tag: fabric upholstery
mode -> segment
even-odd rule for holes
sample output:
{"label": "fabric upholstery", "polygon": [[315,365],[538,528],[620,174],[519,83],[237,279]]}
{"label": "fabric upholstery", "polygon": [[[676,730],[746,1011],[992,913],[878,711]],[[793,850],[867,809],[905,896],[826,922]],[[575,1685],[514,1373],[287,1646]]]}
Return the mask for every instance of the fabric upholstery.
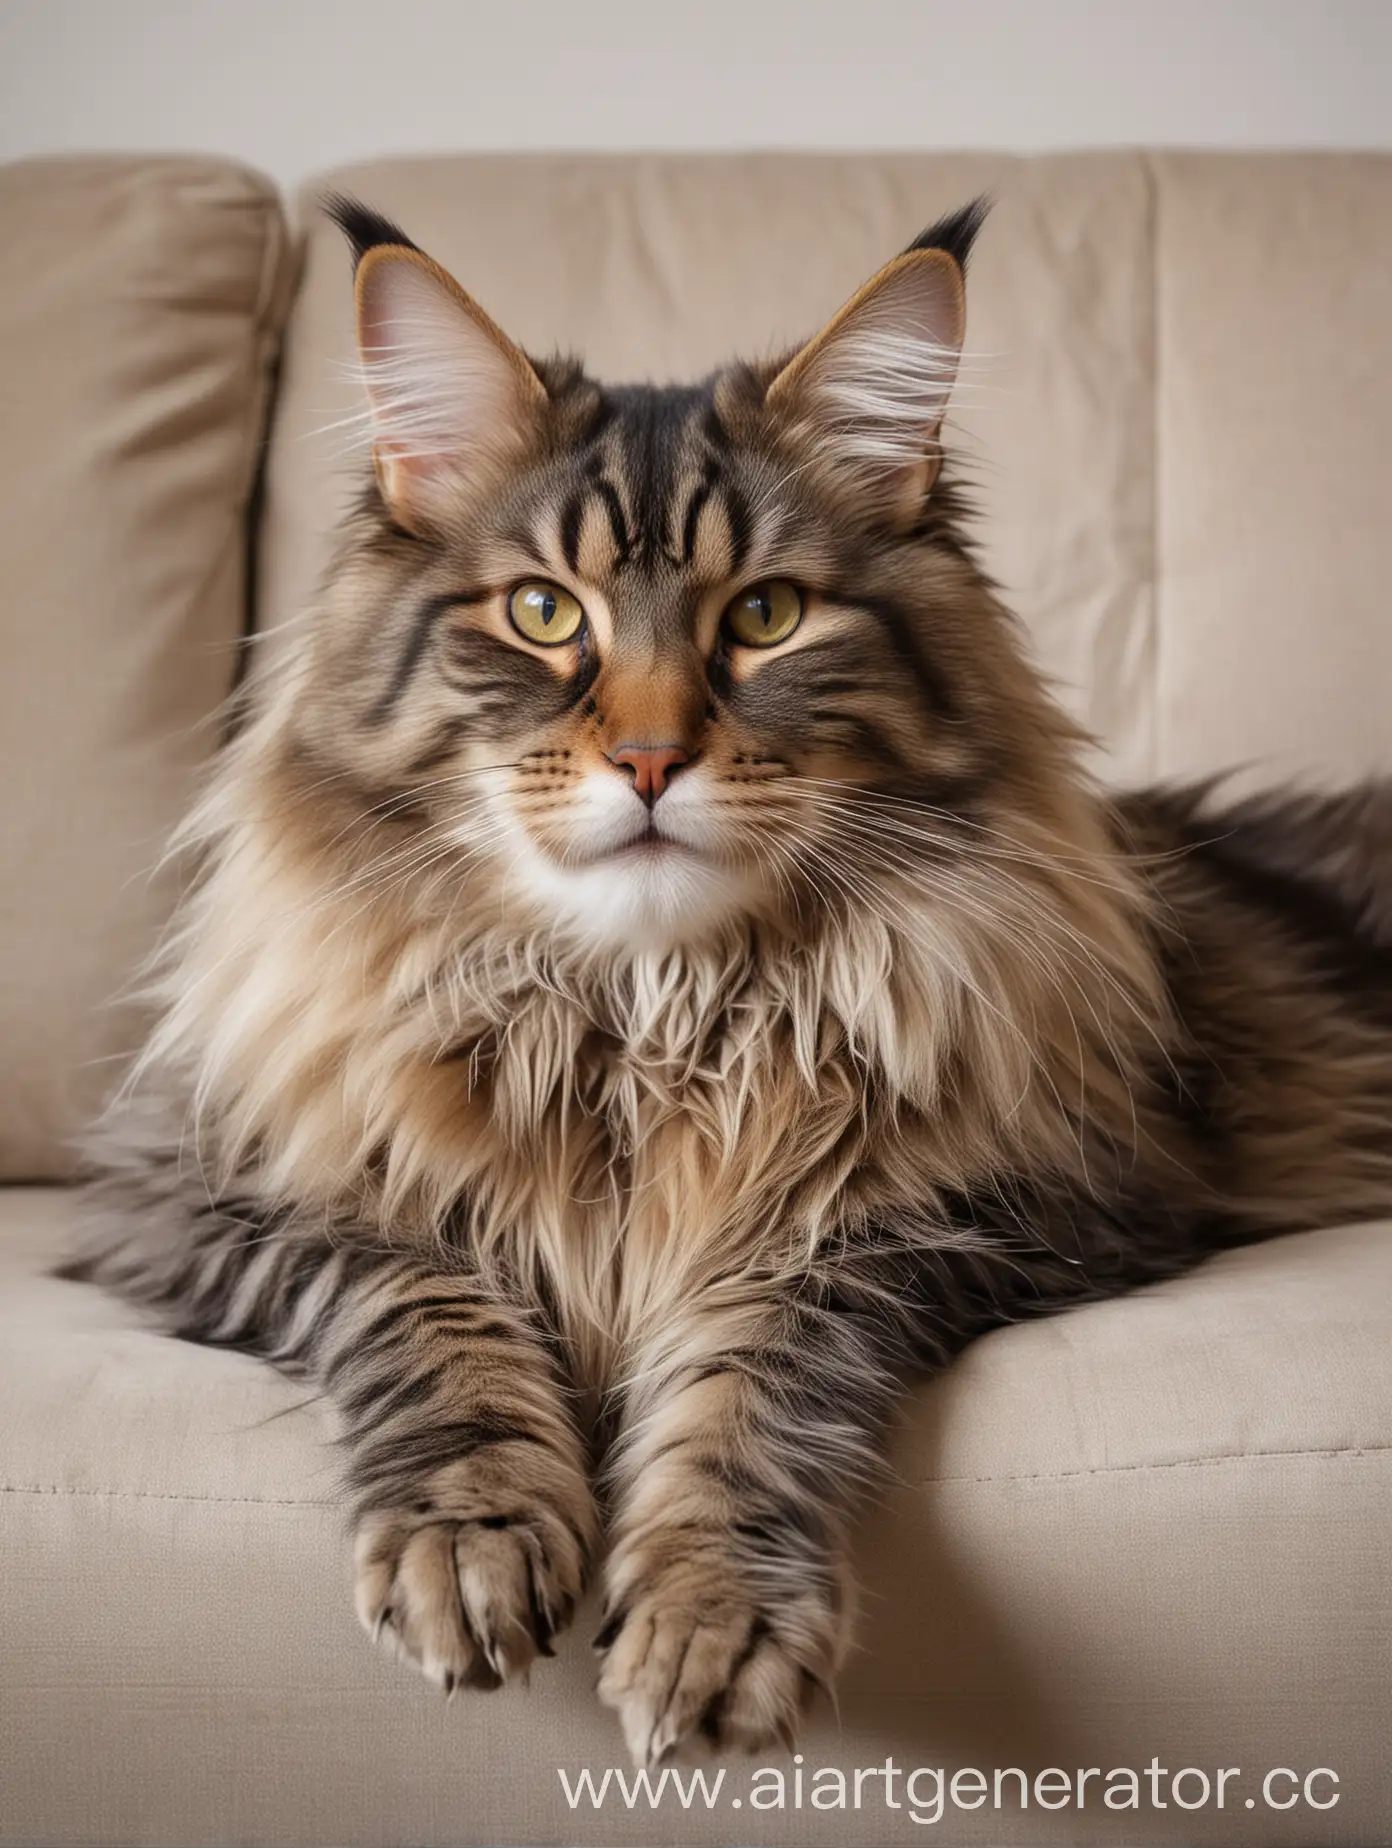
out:
{"label": "fabric upholstery", "polygon": [[[1160,1837],[1202,1843],[1368,1843],[1392,1816],[1387,1645],[1392,1619],[1385,1539],[1392,1523],[1392,1226],[1303,1235],[1224,1256],[1178,1283],[986,1338],[909,1408],[892,1452],[892,1483],[862,1525],[858,1570],[870,1593],[836,1719],[823,1713],[802,1746],[808,1766],[920,1765],[1137,1766],[1335,1769],[1342,1799],[1332,1811],[1192,1813]],[[0,1505],[6,1569],[0,1580],[0,1839],[30,1843],[353,1843],[903,1841],[913,1825],[869,1801],[860,1814],[774,1815],[567,1809],[556,1772],[623,1764],[616,1728],[592,1699],[591,1610],[526,1687],[446,1704],[413,1674],[376,1654],[356,1626],[326,1410],[252,1360],[169,1342],[93,1289],[42,1275],[71,1207],[58,1189],[0,1192]],[[931,1835],[955,1842],[1058,1840],[1061,1820],[1031,1812],[946,1816]],[[1155,1839],[1114,1814],[1088,1840]],[[751,1768],[736,1758],[728,1775],[738,1790]]]}
{"label": "fabric upholstery", "polygon": [[267,183],[221,161],[95,158],[28,162],[0,169],[0,560],[0,736],[4,770],[0,814],[0,1178],[49,1177],[69,1169],[70,1144],[136,1033],[132,1018],[107,1005],[154,943],[170,902],[169,881],[149,876],[212,740],[205,722],[229,689],[246,614],[246,515],[260,451],[269,375],[290,275],[281,208]]}

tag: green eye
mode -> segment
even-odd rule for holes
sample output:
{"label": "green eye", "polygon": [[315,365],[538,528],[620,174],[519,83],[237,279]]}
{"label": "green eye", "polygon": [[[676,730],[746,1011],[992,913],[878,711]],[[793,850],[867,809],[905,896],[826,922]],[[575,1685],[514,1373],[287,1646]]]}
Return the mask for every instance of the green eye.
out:
{"label": "green eye", "polygon": [[724,617],[734,638],[743,645],[754,647],[769,647],[787,640],[798,627],[803,613],[801,593],[788,580],[770,580],[744,591],[729,604]]}
{"label": "green eye", "polygon": [[563,644],[575,639],[584,622],[584,611],[578,600],[561,586],[544,581],[533,581],[521,585],[510,594],[507,611],[513,626],[525,639],[543,646]]}

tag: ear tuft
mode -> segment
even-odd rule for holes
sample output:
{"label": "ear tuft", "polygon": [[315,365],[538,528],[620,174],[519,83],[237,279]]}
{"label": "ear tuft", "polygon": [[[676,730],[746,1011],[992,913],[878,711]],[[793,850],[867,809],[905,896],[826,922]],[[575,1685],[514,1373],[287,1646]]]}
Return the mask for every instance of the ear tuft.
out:
{"label": "ear tuft", "polygon": [[351,196],[341,193],[329,193],[322,201],[323,209],[348,239],[356,268],[370,249],[382,246],[418,251],[419,246],[391,220]]}
{"label": "ear tuft", "polygon": [[812,341],[793,356],[766,390],[765,404],[815,443],[829,462],[847,476],[868,507],[895,521],[910,521],[937,476],[941,458],[939,432],[958,369],[964,330],[963,274],[953,253],[935,246],[903,252],[870,280]]}
{"label": "ear tuft", "polygon": [[368,400],[375,469],[380,491],[398,524],[413,532],[447,522],[463,493],[517,456],[535,436],[548,393],[530,362],[450,275],[388,219],[350,198],[335,194],[324,207],[347,236],[354,251],[357,333],[361,374]]}
{"label": "ear tuft", "polygon": [[975,242],[994,203],[989,194],[982,194],[954,212],[944,216],[922,232],[907,248],[906,252],[933,250],[941,250],[951,257],[964,274]]}

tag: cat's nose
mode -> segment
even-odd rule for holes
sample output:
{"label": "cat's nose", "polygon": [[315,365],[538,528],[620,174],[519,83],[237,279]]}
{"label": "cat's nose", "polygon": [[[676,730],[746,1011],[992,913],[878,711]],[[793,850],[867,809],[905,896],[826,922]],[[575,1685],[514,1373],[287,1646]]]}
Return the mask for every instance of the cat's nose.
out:
{"label": "cat's nose", "polygon": [[662,794],[676,771],[690,761],[691,754],[680,746],[669,744],[652,745],[624,744],[609,755],[613,765],[632,771],[634,790],[651,808]]}

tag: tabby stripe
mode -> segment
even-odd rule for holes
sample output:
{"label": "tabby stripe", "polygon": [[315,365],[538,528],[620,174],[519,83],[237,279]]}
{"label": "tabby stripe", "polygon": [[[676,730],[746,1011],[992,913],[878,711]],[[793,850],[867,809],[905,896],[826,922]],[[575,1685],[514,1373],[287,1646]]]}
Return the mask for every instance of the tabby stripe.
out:
{"label": "tabby stripe", "polygon": [[[357,1353],[361,1356],[369,1354],[384,1345],[387,1337],[394,1335],[405,1320],[416,1315],[427,1315],[436,1310],[458,1310],[483,1305],[482,1300],[464,1285],[458,1293],[448,1294],[441,1292],[397,1298],[384,1308],[365,1326],[354,1331]],[[397,1279],[399,1287],[410,1288],[413,1281],[419,1286],[427,1281],[423,1278],[410,1279],[409,1275]]]}
{"label": "tabby stripe", "polygon": [[275,1350],[278,1357],[289,1359],[302,1358],[320,1331],[320,1321],[342,1288],[346,1266],[345,1254],[337,1249],[321,1265],[312,1280],[307,1280],[291,1313]]}
{"label": "tabby stripe", "polygon": [[613,483],[605,477],[600,477],[593,484],[605,507],[610,523],[614,544],[619,555],[616,561],[616,568],[627,562],[631,548],[631,540],[621,499]]}
{"label": "tabby stripe", "polygon": [[267,1306],[268,1318],[276,1324],[283,1324],[290,1310],[302,1300],[310,1285],[317,1281],[330,1266],[333,1260],[326,1257],[323,1245],[304,1241],[295,1241],[287,1243],[287,1252],[271,1298]]}
{"label": "tabby stripe", "polygon": [[386,1381],[370,1380],[346,1395],[341,1402],[341,1413],[357,1435],[374,1430],[403,1411],[418,1408],[432,1397],[449,1369],[443,1360],[417,1373]]}
{"label": "tabby stripe", "polygon": [[260,1312],[262,1297],[274,1283],[280,1267],[291,1253],[279,1240],[268,1240],[242,1273],[220,1319],[212,1325],[213,1340],[226,1341],[249,1326],[264,1319]]}
{"label": "tabby stripe", "polygon": [[[201,1315],[218,1314],[227,1295],[235,1286],[240,1271],[236,1260],[250,1242],[245,1236],[229,1238],[225,1229],[222,1243],[209,1253],[196,1249],[187,1254],[187,1260],[165,1278],[156,1292],[156,1300],[171,1301],[178,1297],[187,1297],[190,1307]],[[234,1274],[230,1279],[225,1275],[230,1269]]]}
{"label": "tabby stripe", "polygon": [[583,651],[578,668],[566,684],[566,695],[562,711],[572,710],[586,698],[598,678],[601,664],[597,650],[591,647]]}
{"label": "tabby stripe", "polygon": [[571,496],[563,509],[559,525],[559,539],[562,555],[569,570],[574,573],[578,570],[580,537],[589,496],[587,490],[581,489]]}
{"label": "tabby stripe", "polygon": [[890,600],[855,596],[847,600],[873,614],[885,630],[901,660],[913,676],[927,706],[939,718],[950,722],[961,718],[961,713],[949,687],[936,667],[927,660],[917,644],[909,621],[902,610]]}
{"label": "tabby stripe", "polygon": [[713,463],[708,462],[704,472],[689,501],[683,524],[681,562],[689,565],[693,559],[701,514],[715,486],[716,474]]}
{"label": "tabby stripe", "polygon": [[836,729],[854,741],[855,748],[864,756],[877,758],[886,763],[895,764],[900,761],[898,753],[886,733],[874,722],[860,714],[828,708],[814,708],[808,716],[812,724]]}
{"label": "tabby stripe", "polygon": [[380,727],[391,715],[410,683],[428,647],[440,619],[449,609],[475,607],[487,600],[479,594],[452,592],[430,598],[417,613],[388,685],[366,713],[365,722],[371,728]]}
{"label": "tabby stripe", "polygon": [[722,498],[729,526],[731,554],[729,570],[732,576],[737,576],[742,570],[750,549],[753,533],[752,515],[747,498],[731,483],[725,483]]}
{"label": "tabby stripe", "polygon": [[728,453],[731,447],[729,435],[712,394],[705,404],[701,420],[701,429],[707,443],[720,454]]}
{"label": "tabby stripe", "polygon": [[547,1446],[547,1439],[526,1428],[503,1420],[496,1414],[482,1412],[475,1417],[430,1424],[417,1431],[386,1431],[357,1444],[350,1460],[350,1485],[372,1498],[360,1506],[399,1504],[426,1473],[484,1450],[509,1445]]}

